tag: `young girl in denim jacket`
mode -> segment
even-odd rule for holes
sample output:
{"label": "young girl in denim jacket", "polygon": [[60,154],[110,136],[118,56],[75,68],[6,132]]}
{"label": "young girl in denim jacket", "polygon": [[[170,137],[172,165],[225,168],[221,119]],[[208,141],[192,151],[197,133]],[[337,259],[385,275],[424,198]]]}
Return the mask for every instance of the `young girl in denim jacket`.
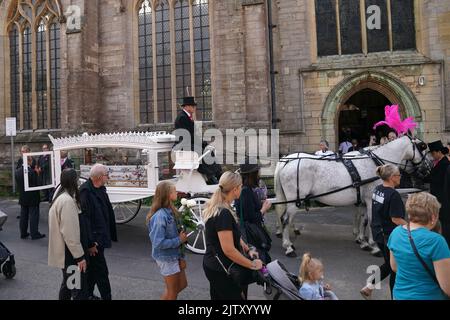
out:
{"label": "young girl in denim jacket", "polygon": [[182,256],[181,249],[181,245],[187,241],[187,235],[183,232],[178,232],[176,215],[179,214],[173,204],[177,197],[177,192],[174,184],[168,181],[163,181],[157,186],[151,210],[147,217],[147,221],[150,239],[152,244],[152,256],[156,261],[160,269],[165,281],[166,287],[165,291],[161,298],[163,300],[176,300],[179,293],[187,287],[187,281],[185,271],[186,267],[186,263]]}
{"label": "young girl in denim jacket", "polygon": [[300,268],[300,273],[299,280],[302,285],[299,291],[299,295],[302,299],[307,300],[338,300],[337,296],[331,291],[331,287],[327,284],[323,286],[323,265],[321,261],[317,259],[311,257],[309,253],[304,254]]}

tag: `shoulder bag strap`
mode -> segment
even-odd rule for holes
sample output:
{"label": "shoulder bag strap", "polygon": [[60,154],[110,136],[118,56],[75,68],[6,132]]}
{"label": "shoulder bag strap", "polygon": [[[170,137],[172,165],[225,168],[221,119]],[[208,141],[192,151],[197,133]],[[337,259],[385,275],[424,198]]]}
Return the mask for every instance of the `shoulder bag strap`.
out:
{"label": "shoulder bag strap", "polygon": [[[230,274],[229,270],[234,263],[232,260],[232,262],[228,269],[225,266],[221,259],[220,259],[218,254],[213,246],[211,246],[211,249],[213,254],[222,268],[229,277],[230,275]],[[218,211],[222,210],[220,209],[222,208],[218,208]]]}
{"label": "shoulder bag strap", "polygon": [[248,243],[248,237],[247,230],[245,227],[245,223],[243,213],[243,202],[242,191],[240,197],[239,202],[240,220],[240,225],[239,225],[242,237],[245,242]]}
{"label": "shoulder bag strap", "polygon": [[437,284],[440,288],[440,285],[437,279],[437,277],[433,273],[420,255],[412,237],[411,228],[410,230],[410,225],[409,223],[407,224],[408,236],[414,253],[422,265],[423,267],[430,276]]}

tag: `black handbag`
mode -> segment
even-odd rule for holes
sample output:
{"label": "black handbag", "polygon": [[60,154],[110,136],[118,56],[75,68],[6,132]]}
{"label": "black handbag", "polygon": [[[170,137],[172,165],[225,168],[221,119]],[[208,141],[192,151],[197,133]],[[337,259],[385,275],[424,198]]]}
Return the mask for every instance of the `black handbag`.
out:
{"label": "black handbag", "polygon": [[256,271],[247,268],[235,263],[233,261],[227,269],[217,254],[215,256],[221,266],[230,279],[237,285],[242,288],[256,282]]}
{"label": "black handbag", "polygon": [[253,223],[246,221],[244,221],[243,216],[243,206],[242,195],[240,201],[240,227],[242,235],[245,241],[250,244],[258,248],[268,251],[271,249],[272,240],[264,225],[260,224]]}
{"label": "black handbag", "polygon": [[[215,250],[216,249],[212,248],[213,253],[220,265],[230,279],[238,286],[242,288],[256,282],[257,275],[256,271],[246,268],[240,265],[233,262],[230,264],[228,268],[226,267]],[[241,252],[244,256],[246,255]]]}

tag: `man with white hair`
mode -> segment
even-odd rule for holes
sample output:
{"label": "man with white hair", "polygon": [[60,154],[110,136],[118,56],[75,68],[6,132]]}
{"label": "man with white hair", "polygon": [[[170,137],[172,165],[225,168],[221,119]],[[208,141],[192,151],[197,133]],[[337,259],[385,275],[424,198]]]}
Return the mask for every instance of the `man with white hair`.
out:
{"label": "man with white hair", "polygon": [[108,276],[108,269],[104,254],[104,249],[112,247],[112,241],[117,241],[117,235],[114,212],[105,187],[109,177],[108,168],[101,164],[95,164],[90,171],[90,179],[80,187],[80,196],[81,208],[83,212],[88,218],[89,224],[88,233],[89,245],[88,288],[91,299],[96,299],[93,292],[96,284],[103,300],[111,300],[111,288]]}
{"label": "man with white hair", "polygon": [[316,156],[328,156],[335,155],[335,153],[329,150],[329,144],[327,140],[321,140],[319,145],[320,149],[320,150],[315,153]]}

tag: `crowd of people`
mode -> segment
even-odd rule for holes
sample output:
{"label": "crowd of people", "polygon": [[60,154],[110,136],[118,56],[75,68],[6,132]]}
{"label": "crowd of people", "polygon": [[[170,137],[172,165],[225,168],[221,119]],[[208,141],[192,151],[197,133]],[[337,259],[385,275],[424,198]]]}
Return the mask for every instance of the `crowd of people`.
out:
{"label": "crowd of people", "polygon": [[[374,189],[371,226],[374,239],[383,253],[384,263],[380,268],[380,279],[372,278],[361,291],[362,296],[369,300],[378,282],[390,276],[390,288],[393,299],[446,299],[450,292],[450,252],[447,241],[441,233],[445,231],[447,216],[445,209],[446,201],[442,206],[438,200],[439,192],[436,173],[447,160],[441,158],[434,168],[431,176],[433,187],[431,191],[438,196],[423,192],[409,196],[405,206],[396,188],[399,184],[401,175],[398,167],[390,164],[379,167],[376,173],[384,182]],[[59,296],[60,300],[112,299],[107,266],[104,252],[117,238],[114,213],[105,188],[108,178],[108,169],[103,165],[97,164],[92,167],[89,180],[78,189],[78,176],[74,169],[63,169],[61,176],[61,187],[54,196],[49,213],[49,264],[62,270],[62,282]],[[220,178],[218,187],[207,204],[204,214],[206,241],[206,253],[203,260],[203,269],[210,286],[210,297],[214,300],[247,300],[248,285],[255,282],[249,275],[246,282],[235,282],[230,270],[240,266],[240,273],[262,270],[270,261],[270,235],[268,241],[261,241],[248,235],[244,224],[251,223],[264,230],[264,216],[272,206],[258,191],[260,167],[247,164],[240,166],[240,173],[226,172]],[[167,286],[161,298],[167,300],[177,299],[179,293],[187,287],[186,262],[182,247],[187,241],[187,234],[180,224],[179,214],[174,205],[178,195],[175,186],[171,181],[163,181],[158,185],[147,220],[149,235],[152,246],[152,256],[155,260]],[[299,270],[299,297],[306,300],[337,300],[330,286],[322,283],[324,267],[321,261],[307,253],[303,257]],[[81,286],[75,289],[66,287],[72,266],[76,266],[81,274]],[[435,143],[429,146],[432,152],[445,153],[441,144]],[[94,296],[94,287],[98,286],[101,297]],[[27,161],[32,168],[32,158]]]}
{"label": "crowd of people", "polygon": [[377,173],[384,183],[376,188],[373,195],[373,219],[371,225],[374,238],[383,253],[385,262],[380,268],[380,278],[376,280],[373,276],[368,283],[361,291],[362,296],[367,299],[371,298],[377,280],[381,281],[389,276],[391,297],[396,300],[446,300],[450,294],[450,253],[448,242],[442,234],[442,229],[438,219],[446,218],[440,214],[441,205],[436,197],[429,193],[423,192],[410,195],[405,205],[395,187],[399,185],[400,173],[396,166],[390,164],[379,167]]}
{"label": "crowd of people", "polygon": [[[450,294],[450,252],[449,247],[450,225],[450,162],[447,156],[449,152],[440,140],[428,145],[435,163],[430,176],[431,193],[422,192],[410,195],[405,206],[397,188],[400,184],[401,174],[399,168],[392,164],[382,165],[376,172],[383,182],[373,191],[371,229],[375,241],[383,254],[384,264],[380,266],[380,278],[372,277],[361,291],[363,298],[370,299],[377,282],[389,277],[391,296],[395,300],[412,299],[447,299]],[[236,172],[228,171],[222,174],[217,168],[203,164],[202,169],[209,183],[218,185],[203,211],[205,227],[206,254],[203,259],[203,270],[209,282],[211,300],[246,300],[249,285],[255,282],[255,273],[271,262],[270,250],[272,241],[266,229],[264,216],[272,207],[260,183],[260,167],[249,161]],[[59,294],[60,300],[112,300],[105,250],[111,247],[117,236],[114,212],[105,187],[109,177],[107,167],[102,164],[95,164],[90,171],[90,178],[78,189],[78,176],[66,153],[61,153],[61,185],[56,194],[46,193],[43,199],[50,200],[48,264],[62,270],[62,282]],[[183,246],[189,239],[174,203],[177,199],[177,189],[171,181],[163,181],[158,184],[146,222],[152,247],[151,255],[156,262],[165,283],[165,290],[160,299],[175,300],[188,285],[186,270],[187,266]],[[338,300],[328,284],[323,283],[324,267],[321,261],[306,252],[299,267],[298,282],[298,296],[305,300]],[[25,192],[23,180],[23,159],[17,163],[16,177],[20,190],[20,238],[40,239],[46,236],[38,232],[40,191]],[[27,160],[29,186],[48,183],[49,157],[43,156],[36,161],[30,156]],[[178,128],[187,127],[191,131],[195,101],[186,98],[176,124]],[[357,139],[343,141],[338,149],[340,153],[359,151],[360,147]],[[75,265],[80,275],[80,285],[74,288],[68,286],[67,281]],[[325,157],[336,154],[329,150],[329,143],[323,139],[316,155]],[[397,135],[393,132],[384,138],[386,142],[396,139]],[[21,149],[22,154],[29,153],[30,149],[26,145]],[[369,144],[376,145],[376,137],[371,137]],[[94,296],[95,285],[100,293],[100,297]],[[28,220],[31,224],[28,234]]]}

